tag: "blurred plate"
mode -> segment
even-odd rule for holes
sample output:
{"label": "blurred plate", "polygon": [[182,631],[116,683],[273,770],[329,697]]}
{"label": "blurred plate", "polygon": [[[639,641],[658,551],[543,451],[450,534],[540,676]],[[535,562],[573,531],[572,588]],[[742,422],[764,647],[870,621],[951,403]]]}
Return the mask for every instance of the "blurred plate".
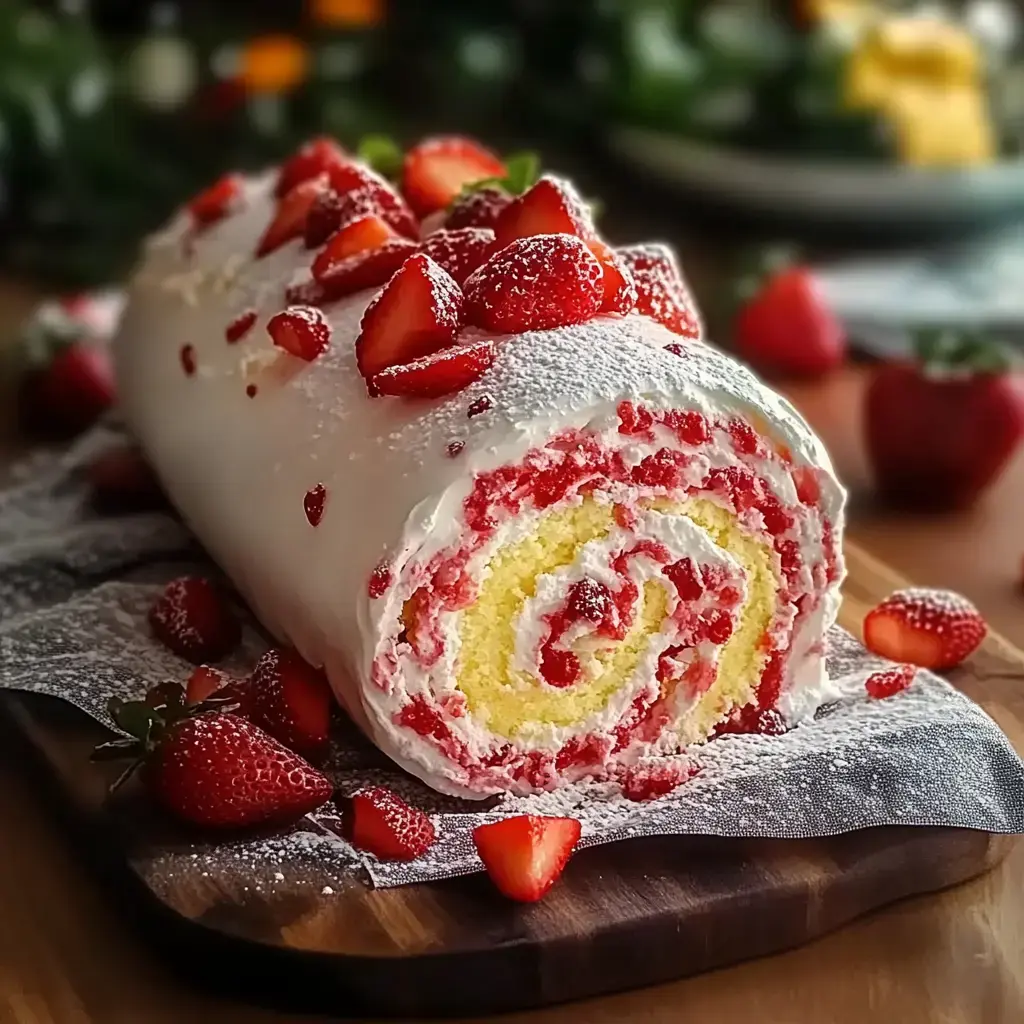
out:
{"label": "blurred plate", "polygon": [[669,187],[690,193],[701,193],[728,206],[788,219],[826,221],[834,225],[899,228],[915,225],[937,227],[988,221],[1014,214],[1024,214],[1024,160],[1006,161],[981,170],[947,171],[806,161],[720,148],[705,143],[640,128],[616,126],[606,136],[607,149],[617,160]]}

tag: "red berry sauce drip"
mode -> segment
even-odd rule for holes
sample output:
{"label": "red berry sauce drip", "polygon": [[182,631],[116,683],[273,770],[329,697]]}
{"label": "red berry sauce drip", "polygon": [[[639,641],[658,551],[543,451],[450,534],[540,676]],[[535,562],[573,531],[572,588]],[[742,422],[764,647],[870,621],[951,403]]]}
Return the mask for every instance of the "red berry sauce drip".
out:
{"label": "red berry sauce drip", "polygon": [[195,347],[190,344],[184,344],[180,350],[180,361],[184,371],[187,376],[193,376],[196,371]]}
{"label": "red berry sauce drip", "polygon": [[472,418],[485,413],[493,407],[493,398],[489,395],[485,394],[472,402],[469,406],[467,412],[467,417]]}
{"label": "red berry sauce drip", "polygon": [[446,447],[446,455],[450,458],[455,458],[465,449],[465,441],[457,440],[448,443]]}
{"label": "red berry sauce drip", "polygon": [[369,596],[373,599],[377,599],[383,596],[392,584],[392,573],[389,565],[385,562],[380,562],[372,572],[369,579],[368,588]]}
{"label": "red berry sauce drip", "polygon": [[235,343],[242,339],[251,329],[255,323],[258,315],[255,310],[250,310],[243,313],[229,324],[225,330],[225,337],[228,343]]}
{"label": "red berry sauce drip", "polygon": [[[323,514],[327,491],[323,483],[319,483],[305,493],[303,504],[306,517],[311,526],[316,527],[320,522]],[[371,589],[371,596],[374,596]]]}

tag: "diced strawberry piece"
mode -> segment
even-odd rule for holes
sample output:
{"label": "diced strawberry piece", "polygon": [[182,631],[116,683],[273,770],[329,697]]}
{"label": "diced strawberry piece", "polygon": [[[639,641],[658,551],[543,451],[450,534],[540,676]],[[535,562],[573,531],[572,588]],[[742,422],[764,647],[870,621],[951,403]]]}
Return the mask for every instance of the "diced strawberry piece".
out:
{"label": "diced strawberry piece", "polygon": [[243,180],[238,174],[226,174],[190,201],[187,206],[196,228],[205,228],[226,217],[243,192]]}
{"label": "diced strawberry piece", "polygon": [[501,213],[495,226],[498,245],[503,248],[517,239],[546,234],[570,234],[589,242],[596,237],[589,210],[570,182],[545,174],[528,191],[512,200]]}
{"label": "diced strawberry piece", "polygon": [[413,860],[423,855],[435,843],[435,829],[429,817],[422,811],[410,806],[394,793],[383,787],[376,787],[358,792],[352,797],[350,818],[352,843],[358,848],[372,853],[382,860]]}
{"label": "diced strawberry piece", "polygon": [[448,210],[444,222],[444,229],[453,230],[469,227],[489,228],[493,230],[496,226],[499,216],[512,200],[511,196],[503,189],[495,185],[481,188],[465,194],[455,199]]}
{"label": "diced strawberry piece", "polygon": [[791,473],[799,501],[804,504],[812,506],[817,504],[821,496],[821,488],[817,469],[810,466],[799,466],[792,469]]}
{"label": "diced strawberry piece", "polygon": [[241,638],[241,628],[232,610],[211,583],[204,578],[185,576],[170,581],[149,611],[149,621],[155,637],[174,653],[196,664],[217,661],[237,647]]}
{"label": "diced strawberry piece", "polygon": [[151,757],[143,778],[155,799],[176,817],[200,826],[218,828],[240,828],[263,824],[283,824],[292,822],[327,802],[333,787],[323,774],[247,720],[232,713],[208,712],[174,724]]}
{"label": "diced strawberry piece", "polygon": [[256,249],[257,258],[263,257],[274,251],[293,239],[302,237],[308,215],[316,199],[328,186],[326,176],[322,175],[301,182],[280,199],[273,219],[258,243]]}
{"label": "diced strawberry piece", "polygon": [[450,136],[426,139],[409,151],[405,158],[402,177],[402,191],[415,212],[421,217],[446,207],[456,198],[465,186],[484,179],[504,177],[506,170],[504,164],[495,154],[466,138]]}
{"label": "diced strawberry piece", "polygon": [[524,902],[535,902],[544,896],[560,876],[580,838],[581,828],[579,821],[569,818],[523,815],[480,826],[473,830],[473,841],[488,873],[497,888],[509,898]]}
{"label": "diced strawberry piece", "polygon": [[408,363],[388,367],[370,378],[368,389],[371,395],[419,397],[442,397],[462,390],[481,377],[494,362],[495,348],[493,341],[485,340],[462,346],[446,348]]}
{"label": "diced strawberry piece", "polygon": [[225,337],[228,343],[236,343],[241,340],[251,329],[259,316],[255,310],[247,310],[241,314],[228,324],[225,330]]}
{"label": "diced strawberry piece", "polygon": [[324,352],[330,343],[331,333],[330,325],[322,311],[318,307],[304,306],[291,306],[271,317],[267,325],[267,331],[277,347],[305,361],[312,361]]}
{"label": "diced strawberry piece", "polygon": [[299,305],[318,306],[329,301],[330,297],[326,289],[315,279],[311,278],[286,286],[284,297],[287,305]]}
{"label": "diced strawberry piece", "polygon": [[421,249],[451,275],[456,282],[460,285],[496,251],[495,235],[491,229],[468,227],[455,230],[444,229],[431,233],[423,243]]}
{"label": "diced strawberry piece", "polygon": [[364,378],[368,380],[388,367],[428,355],[452,343],[460,326],[463,302],[462,292],[451,276],[427,256],[417,253],[407,259],[364,313],[355,346],[357,363]]}
{"label": "diced strawberry piece", "polygon": [[907,689],[915,677],[916,669],[914,665],[903,665],[896,668],[878,671],[869,675],[865,681],[865,688],[869,696],[875,699],[884,699],[895,695]]}
{"label": "diced strawberry piece", "polygon": [[976,607],[964,597],[952,591],[923,588],[911,588],[895,592],[865,616],[863,627],[864,641],[869,650],[890,660],[926,668],[942,670],[952,668],[959,664],[979,646],[987,632],[987,625]]}
{"label": "diced strawberry piece", "polygon": [[284,745],[311,760],[319,760],[328,747],[330,718],[333,699],[325,674],[310,665],[291,649],[271,648],[260,657],[251,676],[246,705],[246,713],[251,720]]}
{"label": "diced strawberry piece", "polygon": [[240,706],[236,713],[245,716],[244,705],[246,701],[249,685],[249,680],[233,676],[228,673],[208,665],[200,665],[194,669],[187,682],[185,695],[186,703],[191,704],[201,703],[216,695],[218,699],[237,701]]}
{"label": "diced strawberry piece", "polygon": [[601,308],[602,313],[626,315],[635,308],[637,300],[637,289],[626,261],[600,239],[589,242],[589,247],[602,266],[603,301]]}
{"label": "diced strawberry piece", "polygon": [[304,227],[303,238],[306,248],[311,249],[320,248],[342,225],[342,198],[333,188],[328,187],[317,195],[308,212]]}
{"label": "diced strawberry piece", "polygon": [[332,138],[320,137],[312,140],[306,144],[282,166],[275,188],[275,195],[280,198],[286,195],[301,183],[318,176],[336,166],[345,164],[349,162],[343,150]]}
{"label": "diced strawberry piece", "polygon": [[467,322],[490,330],[511,333],[548,329],[585,322],[597,314],[603,301],[602,267],[583,241],[570,235],[541,235],[518,239],[494,255],[465,281]]}
{"label": "diced strawberry piece", "polygon": [[632,274],[637,291],[636,311],[650,317],[674,332],[688,338],[699,339],[701,335],[701,323],[694,304],[671,251],[661,243],[623,247],[616,250]]}

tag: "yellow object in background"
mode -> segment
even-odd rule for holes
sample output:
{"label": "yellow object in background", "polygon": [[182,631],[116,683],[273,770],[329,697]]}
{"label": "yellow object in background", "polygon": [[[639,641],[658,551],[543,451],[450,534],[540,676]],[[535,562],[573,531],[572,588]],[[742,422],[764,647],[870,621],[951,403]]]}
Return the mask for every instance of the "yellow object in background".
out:
{"label": "yellow object in background", "polygon": [[309,0],[309,14],[316,23],[332,27],[345,27],[360,28],[378,25],[384,19],[384,0]]}
{"label": "yellow object in background", "polygon": [[309,56],[306,47],[299,39],[286,35],[267,35],[250,40],[242,51],[238,79],[247,91],[258,93],[278,93],[291,91],[304,81],[308,70]]}
{"label": "yellow object in background", "polygon": [[851,54],[846,71],[844,100],[850,109],[875,110],[892,125],[901,161],[917,166],[966,166],[988,164],[995,159],[997,147],[980,53],[974,39],[964,28],[941,18],[921,15],[884,18],[868,29]]}

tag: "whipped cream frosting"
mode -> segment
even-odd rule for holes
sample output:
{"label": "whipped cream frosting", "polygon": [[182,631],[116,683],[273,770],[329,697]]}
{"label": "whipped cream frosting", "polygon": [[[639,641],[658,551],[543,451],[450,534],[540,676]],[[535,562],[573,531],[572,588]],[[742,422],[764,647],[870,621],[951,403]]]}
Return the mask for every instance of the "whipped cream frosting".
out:
{"label": "whipped cream frosting", "polygon": [[[455,614],[441,621],[446,634],[444,662],[428,671],[410,661],[403,665],[401,692],[386,692],[369,682],[374,660],[389,640],[410,588],[403,585],[400,567],[451,547],[466,529],[461,509],[476,474],[516,461],[566,427],[584,428],[621,447],[616,407],[624,397],[653,409],[692,408],[718,419],[729,413],[757,418],[790,450],[794,464],[818,467],[822,484],[821,510],[841,539],[844,495],[821,443],[788,402],[761,383],[749,370],[709,345],[689,343],[683,358],[663,348],[681,339],[645,316],[599,317],[582,325],[501,338],[494,367],[466,390],[441,400],[370,399],[353,354],[361,316],[376,292],[363,292],[324,308],[333,332],[329,348],[307,364],[273,347],[266,322],[285,306],[285,287],[306,280],[313,254],[297,239],[258,261],[252,254],[275,209],[272,174],[248,179],[237,211],[195,236],[186,212],[151,239],[133,281],[114,349],[124,413],[179,511],[267,628],[314,664],[323,666],[342,705],[384,751],[434,787],[460,795],[482,796],[450,776],[451,768],[434,748],[392,722],[393,709],[410,694],[451,679],[458,648]],[[779,708],[793,721],[809,714],[820,702],[826,684],[820,643],[839,606],[838,583],[832,585],[796,635]],[[563,595],[566,582],[590,574],[604,540],[585,547],[568,572],[538,586],[517,627],[517,662],[529,672],[541,619]],[[689,521],[651,511],[636,530],[659,539],[673,552],[698,552],[702,561],[733,562]],[[537,513],[526,512],[500,526],[470,566],[481,575],[492,551],[529,531]],[[367,580],[381,562],[394,566],[398,581],[381,600],[370,599]],[[314,529],[304,513],[304,495],[319,484],[327,490],[322,519]],[[779,499],[795,501],[792,478],[769,465],[764,472]],[[245,313],[256,313],[252,328],[234,344],[225,338],[226,327]],[[820,525],[807,521],[798,542],[807,553],[821,547]],[[483,745],[482,727],[466,715],[459,724],[471,749]],[[540,748],[556,747],[562,737],[551,727],[525,739]],[[640,441],[626,455],[638,462],[662,443]],[[708,446],[710,464],[728,465],[733,457],[728,449]],[[195,373],[184,373],[181,352],[190,345]],[[473,404],[489,406],[477,416],[467,414]]]}

